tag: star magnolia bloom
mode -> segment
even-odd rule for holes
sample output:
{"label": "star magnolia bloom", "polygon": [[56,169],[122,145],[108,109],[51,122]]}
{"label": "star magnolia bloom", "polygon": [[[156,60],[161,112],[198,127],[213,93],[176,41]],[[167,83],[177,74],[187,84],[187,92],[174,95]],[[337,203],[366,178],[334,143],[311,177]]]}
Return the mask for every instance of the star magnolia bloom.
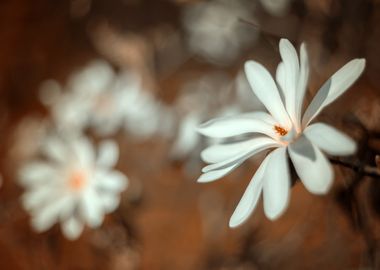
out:
{"label": "star magnolia bloom", "polygon": [[69,142],[64,142],[56,137],[48,137],[41,149],[47,159],[43,161],[34,161],[24,166],[20,172],[20,183],[27,189],[22,198],[23,207],[32,215],[32,227],[39,232],[46,231],[57,222],[60,222],[63,233],[69,239],[75,239],[79,237],[85,224],[92,228],[100,226],[106,213],[114,211],[118,207],[120,193],[127,187],[128,181],[127,177],[120,172],[112,169],[118,159],[118,146],[112,141],[106,141],[100,144],[97,157],[95,154],[93,146],[86,138],[77,138]]}
{"label": "star magnolia bloom", "polygon": [[328,191],[333,179],[333,170],[328,160],[322,152],[333,155],[349,155],[355,152],[356,146],[354,141],[331,126],[321,123],[309,124],[318,114],[325,107],[341,95],[354,83],[364,70],[365,64],[365,59],[354,59],[341,68],[323,85],[309,105],[301,119],[301,112],[309,74],[308,58],[305,45],[301,45],[299,62],[296,50],[288,40],[282,39],[279,45],[282,61],[278,66],[276,74],[277,85],[268,71],[260,64],[254,61],[246,62],[245,69],[248,80],[254,92],[270,113],[262,112],[254,112],[232,117],[215,119],[203,124],[199,128],[199,132],[207,136],[215,138],[223,138],[242,135],[248,133],[257,133],[257,137],[233,143],[213,145],[205,149],[201,154],[203,161],[212,164],[203,168],[199,182],[209,182],[223,177],[252,156],[264,150],[272,149],[261,164],[252,179],[230,220],[230,227],[238,226],[246,220],[254,209],[263,190],[264,211],[267,217],[272,220],[278,218],[286,208],[290,193],[290,178],[288,160],[288,154],[296,171],[307,190],[315,194],[324,194]]}

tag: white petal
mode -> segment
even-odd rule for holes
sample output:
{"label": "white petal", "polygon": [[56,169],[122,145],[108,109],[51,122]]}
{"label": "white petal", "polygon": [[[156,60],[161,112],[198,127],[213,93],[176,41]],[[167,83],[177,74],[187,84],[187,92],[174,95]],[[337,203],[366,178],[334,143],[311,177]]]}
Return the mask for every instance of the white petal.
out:
{"label": "white petal", "polygon": [[276,80],[278,84],[280,87],[281,92],[280,92],[282,95],[282,100],[284,100],[284,89],[286,89],[286,78],[285,67],[283,62],[280,62],[277,67],[276,72]]}
{"label": "white petal", "polygon": [[321,151],[312,143],[304,136],[301,136],[296,142],[291,144],[288,148],[289,154],[298,175],[308,191],[314,194],[323,194],[327,193],[332,184],[333,176],[333,170],[329,162]]}
{"label": "white petal", "polygon": [[93,146],[91,142],[87,139],[83,137],[76,139],[73,143],[73,145],[76,157],[78,158],[78,162],[83,166],[85,166],[92,165],[95,161],[95,155]]}
{"label": "white petal", "polygon": [[279,45],[280,52],[282,59],[284,67],[285,79],[285,88],[282,89],[284,94],[286,109],[293,122],[296,123],[295,107],[296,97],[296,90],[298,82],[299,72],[299,64],[297,52],[291,43],[286,39],[281,39]]}
{"label": "white petal", "polygon": [[255,173],[243,195],[231,218],[229,222],[229,227],[236,227],[240,225],[245,222],[254,210],[259,199],[263,186],[263,178],[266,167],[270,156],[267,156],[261,164]]}
{"label": "white petal", "polygon": [[119,154],[119,150],[118,146],[115,142],[111,140],[106,140],[108,141],[103,141],[99,146],[99,153],[97,161],[97,165],[106,168],[110,168],[115,166],[118,160]]}
{"label": "white petal", "polygon": [[110,171],[112,172],[108,172],[97,175],[97,187],[98,187],[107,191],[117,192],[121,192],[127,188],[128,184],[128,179],[125,175],[120,172],[116,171]]}
{"label": "white petal", "polygon": [[214,181],[221,178],[229,173],[234,169],[239,166],[242,162],[238,163],[235,163],[227,167],[224,167],[220,169],[209,171],[205,173],[204,173],[198,178],[197,182],[204,183]]}
{"label": "white petal", "polygon": [[118,206],[120,202],[120,196],[118,196],[114,194],[106,193],[104,193],[99,196],[100,203],[106,213],[110,213],[114,211]]}
{"label": "white petal", "polygon": [[59,192],[50,185],[43,185],[32,189],[29,191],[23,194],[21,198],[23,206],[26,210],[30,211],[37,210],[45,204],[51,202],[49,201],[53,201],[55,197],[59,195]]}
{"label": "white petal", "polygon": [[82,198],[80,210],[83,218],[91,228],[95,228],[101,225],[102,221],[103,223],[104,214],[101,208],[100,201],[99,203],[98,197],[94,190],[90,189],[84,193],[84,194]]}
{"label": "white petal", "polygon": [[250,157],[256,154],[269,148],[277,147],[281,146],[279,143],[270,138],[264,137],[259,137],[261,138],[256,138],[255,144],[252,148],[248,148],[241,152],[227,159],[217,163],[212,164],[207,166],[202,169],[202,172],[207,172],[213,170],[218,169],[229,166],[235,163],[240,163],[244,161]]}
{"label": "white petal", "polygon": [[54,177],[56,173],[56,169],[49,164],[44,162],[35,162],[27,164],[21,168],[19,175],[19,180],[21,184],[27,186],[31,186],[43,184],[52,181],[54,181]]}
{"label": "white petal", "polygon": [[309,61],[306,46],[303,42],[301,45],[300,52],[300,71],[297,88],[296,95],[296,113],[297,125],[301,125],[301,118],[303,103],[304,98],[307,87],[309,76]]}
{"label": "white petal", "polygon": [[362,73],[365,67],[365,59],[356,59],[352,60],[336,72],[321,88],[311,102],[306,111],[304,115],[302,120],[302,124],[304,127],[308,125],[313,118],[325,107],[331,103],[348,89],[359,77]]}
{"label": "white petal", "polygon": [[62,163],[66,162],[67,158],[67,151],[65,146],[62,140],[58,137],[54,136],[50,136],[44,140],[41,151],[50,159],[54,160],[55,162]]}
{"label": "white petal", "polygon": [[268,71],[260,64],[254,61],[247,61],[245,64],[245,70],[247,78],[257,98],[261,101],[271,114],[280,124],[286,128],[290,128],[291,124],[290,120],[282,102],[279,92],[275,83],[272,77]]}
{"label": "white petal", "polygon": [[263,180],[263,188],[264,210],[265,214],[269,219],[273,220],[278,218],[286,209],[288,205],[290,192],[290,179],[289,168],[287,160],[286,147],[282,147],[275,150],[271,153],[264,173]]}
{"label": "white petal", "polygon": [[247,114],[230,117],[217,118],[209,121],[201,125],[198,129],[200,133],[206,136],[217,138],[224,138],[229,137],[236,136],[247,133],[261,133],[275,138],[278,136],[274,130],[274,126],[270,124],[266,121],[270,116],[265,113],[258,113],[254,114],[250,113],[252,114]]}
{"label": "white petal", "polygon": [[207,163],[219,163],[236,156],[242,153],[256,149],[271,144],[277,145],[276,141],[272,139],[263,137],[254,138],[249,140],[231,143],[213,145],[207,148],[201,152],[201,159]]}
{"label": "white petal", "polygon": [[313,143],[327,153],[331,155],[350,155],[356,152],[356,145],[355,141],[348,136],[336,129],[326,124],[320,123],[316,123],[307,127],[304,132],[305,136]]}
{"label": "white petal", "polygon": [[83,225],[78,219],[74,217],[70,217],[62,223],[61,227],[64,235],[70,240],[75,240],[79,237],[83,230]]}

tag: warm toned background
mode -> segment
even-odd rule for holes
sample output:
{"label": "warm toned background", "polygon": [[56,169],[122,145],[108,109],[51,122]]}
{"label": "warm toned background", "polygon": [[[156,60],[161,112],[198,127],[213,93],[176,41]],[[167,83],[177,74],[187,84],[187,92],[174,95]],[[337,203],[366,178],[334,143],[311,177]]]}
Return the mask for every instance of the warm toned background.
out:
{"label": "warm toned background", "polygon": [[[14,145],[16,129],[26,116],[46,116],[47,110],[38,102],[37,93],[39,84],[48,77],[63,82],[71,72],[95,58],[104,58],[117,67],[132,66],[144,74],[146,82],[154,91],[157,98],[169,105],[173,103],[183,79],[193,75],[219,70],[234,76],[247,58],[254,58],[265,63],[273,71],[279,58],[276,48],[279,37],[285,37],[297,44],[304,40],[308,43],[312,67],[310,93],[314,93],[318,88],[335,70],[354,57],[365,57],[367,61],[366,71],[357,84],[342,98],[319,117],[325,121],[338,126],[360,141],[368,131],[371,140],[364,140],[364,153],[360,158],[372,166],[374,154],[380,152],[380,140],[371,132],[380,131],[380,2],[368,0],[294,0],[287,14],[279,17],[269,15],[258,4],[255,15],[262,31],[257,42],[245,51],[240,58],[227,65],[217,65],[203,61],[187,52],[184,44],[186,39],[181,22],[181,11],[193,1],[179,0],[59,0],[0,0],[0,170],[4,178],[0,193],[0,269],[30,270],[61,269],[170,269],[178,270],[215,269],[379,269],[379,224],[380,188],[377,179],[362,178],[357,186],[352,184],[356,176],[348,169],[336,168],[335,185],[327,196],[312,196],[299,182],[294,186],[288,211],[277,222],[270,222],[264,216],[261,203],[250,220],[243,226],[233,230],[228,228],[228,221],[257,165],[249,162],[225,178],[212,184],[196,184],[199,171],[185,172],[185,161],[171,161],[168,154],[170,142],[154,138],[142,143],[131,140],[119,133],[117,137],[123,151],[117,167],[131,178],[132,183],[117,211],[107,216],[106,221],[99,230],[86,230],[78,241],[70,242],[63,237],[57,227],[44,234],[36,234],[29,227],[28,216],[20,206],[19,197],[22,191],[15,182],[18,160]],[[364,130],[360,128],[358,122],[363,124]]]}

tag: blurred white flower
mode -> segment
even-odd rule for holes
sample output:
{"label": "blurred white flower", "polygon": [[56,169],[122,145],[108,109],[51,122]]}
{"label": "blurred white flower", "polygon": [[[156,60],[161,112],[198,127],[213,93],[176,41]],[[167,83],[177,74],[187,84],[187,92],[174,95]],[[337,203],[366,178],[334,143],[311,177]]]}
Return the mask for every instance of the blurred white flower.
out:
{"label": "blurred white flower", "polygon": [[213,0],[215,1],[196,3],[188,6],[184,11],[183,20],[184,26],[187,32],[188,45],[190,50],[194,53],[210,61],[226,64],[236,59],[242,50],[247,48],[250,44],[256,40],[258,34],[255,28],[241,21],[244,20],[253,21],[252,14],[252,1],[238,0],[233,1],[227,0]]}
{"label": "blurred white flower", "polygon": [[23,206],[32,216],[31,224],[36,231],[41,232],[48,230],[56,223],[61,223],[61,227],[64,234],[69,240],[78,238],[86,224],[92,228],[100,226],[106,213],[114,211],[119,204],[120,194],[127,186],[128,180],[126,176],[120,172],[113,169],[118,159],[118,145],[112,141],[105,141],[100,144],[97,155],[92,144],[84,137],[73,138],[69,141],[64,141],[60,138],[55,136],[48,136],[41,146],[41,151],[46,159],[30,161],[21,168],[19,177],[20,183],[26,190],[22,197]]}
{"label": "blurred white flower", "polygon": [[138,74],[128,71],[124,71],[117,74],[114,73],[111,66],[106,61],[96,60],[70,78],[65,91],[63,91],[57,82],[50,80],[44,83],[41,88],[41,99],[44,104],[50,106],[53,118],[60,131],[67,131],[71,133],[74,131],[80,132],[86,128],[90,128],[97,134],[101,136],[112,135],[122,128],[133,135],[144,138],[152,135],[160,129],[169,127],[159,125],[161,114],[165,114],[164,110],[164,106],[157,102],[151,94],[143,89],[141,79]]}
{"label": "blurred white flower", "polygon": [[273,149],[266,157],[256,172],[230,220],[230,226],[234,227],[239,225],[247,219],[254,209],[263,190],[264,212],[269,219],[277,219],[287,207],[290,191],[290,177],[288,163],[288,154],[297,173],[307,190],[315,194],[323,194],[328,191],[333,179],[333,170],[328,160],[322,152],[333,155],[351,155],[356,149],[356,144],[351,138],[332,127],[323,123],[309,124],[318,114],[325,107],[341,95],[354,83],[364,70],[365,64],[365,59],[354,59],[341,68],[323,85],[309,105],[301,119],[302,107],[309,73],[308,57],[304,43],[300,47],[300,63],[296,50],[288,40],[282,39],[279,45],[282,61],[278,66],[276,75],[277,85],[268,71],[260,64],[254,61],[246,62],[245,69],[249,82],[254,92],[270,113],[262,112],[253,112],[232,117],[215,119],[200,126],[199,131],[204,135],[215,138],[225,138],[255,132],[257,136],[234,143],[213,145],[203,151],[201,155],[204,161],[212,164],[203,168],[199,182],[210,182],[222,177],[230,172],[252,156],[264,150]]}

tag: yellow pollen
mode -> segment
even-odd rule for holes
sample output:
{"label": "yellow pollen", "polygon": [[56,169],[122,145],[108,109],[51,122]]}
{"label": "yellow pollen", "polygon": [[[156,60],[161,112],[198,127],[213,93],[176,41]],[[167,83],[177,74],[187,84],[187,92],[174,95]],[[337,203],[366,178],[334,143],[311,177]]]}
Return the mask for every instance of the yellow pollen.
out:
{"label": "yellow pollen", "polygon": [[278,125],[274,126],[275,131],[279,134],[279,135],[284,136],[289,132],[280,126],[276,126]]}
{"label": "yellow pollen", "polygon": [[77,191],[81,190],[85,185],[87,181],[86,179],[87,177],[86,173],[82,171],[74,171],[70,176],[68,182],[69,186],[72,190]]}

